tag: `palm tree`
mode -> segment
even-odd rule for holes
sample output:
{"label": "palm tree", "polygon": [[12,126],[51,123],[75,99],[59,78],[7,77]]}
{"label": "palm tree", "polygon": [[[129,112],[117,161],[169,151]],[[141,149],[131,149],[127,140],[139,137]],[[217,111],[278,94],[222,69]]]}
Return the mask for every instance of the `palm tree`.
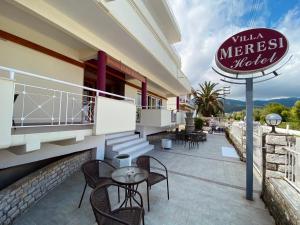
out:
{"label": "palm tree", "polygon": [[222,96],[221,89],[216,89],[217,83],[209,82],[205,81],[203,84],[199,84],[200,88],[199,90],[193,90],[192,92],[194,96],[195,105],[197,106],[197,114],[201,114],[206,117],[213,116],[217,115],[219,113],[223,113],[224,111],[222,99]]}

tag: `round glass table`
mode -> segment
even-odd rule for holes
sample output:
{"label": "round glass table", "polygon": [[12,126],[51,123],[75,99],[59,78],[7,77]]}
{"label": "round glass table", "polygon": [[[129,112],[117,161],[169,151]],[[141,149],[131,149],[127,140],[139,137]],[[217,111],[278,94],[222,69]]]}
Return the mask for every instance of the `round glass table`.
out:
{"label": "round glass table", "polygon": [[139,206],[141,206],[137,200],[135,198],[135,192],[137,189],[139,184],[147,180],[149,175],[148,171],[145,170],[137,167],[131,166],[129,167],[124,167],[117,169],[113,172],[111,176],[113,181],[118,184],[126,186],[125,197],[125,198],[120,207],[124,206],[123,205],[127,206],[128,202],[132,208],[132,200],[136,202]]}

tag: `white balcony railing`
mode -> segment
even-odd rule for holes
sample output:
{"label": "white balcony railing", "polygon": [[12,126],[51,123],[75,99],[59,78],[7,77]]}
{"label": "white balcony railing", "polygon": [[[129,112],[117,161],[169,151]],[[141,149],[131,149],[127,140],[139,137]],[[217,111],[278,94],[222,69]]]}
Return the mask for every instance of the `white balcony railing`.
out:
{"label": "white balcony railing", "polygon": [[[30,127],[30,133],[35,134],[35,136],[30,136],[30,140],[39,142],[48,138],[36,136],[48,131],[46,127],[56,126],[89,125],[89,127],[83,129],[92,129],[94,135],[99,135],[108,133],[128,131],[135,129],[135,100],[127,97],[59,80],[15,69],[0,66],[0,103],[1,107],[0,114],[0,149],[18,145],[27,145],[28,138],[18,138],[12,134],[12,128],[26,128]],[[50,140],[55,141],[56,139],[63,140],[63,135],[58,133]],[[123,111],[113,119],[112,113]],[[43,132],[39,129],[34,129],[38,127],[44,127]],[[79,129],[74,127],[72,130]]]}
{"label": "white balcony railing", "polygon": [[300,152],[298,152],[291,148],[291,146],[290,146],[286,148],[286,152],[285,169],[285,180],[291,184],[300,194]]}
{"label": "white balcony railing", "polygon": [[15,100],[14,106],[13,127],[28,127],[51,126],[81,125],[94,124],[94,116],[96,93],[92,93],[95,95],[87,95],[52,89],[30,85],[15,83],[14,88],[15,92],[14,96]]}
{"label": "white balcony railing", "polygon": [[[102,95],[102,96],[113,97],[130,101],[134,103],[134,99],[95,89],[43,76],[18,70],[13,69],[0,66],[0,72],[6,71],[9,75],[10,80],[18,81],[18,76],[27,77],[30,83],[33,79],[37,79],[46,86],[64,86],[60,89],[57,89],[31,85],[32,84],[14,82],[14,111],[12,121],[12,127],[29,127],[52,126],[83,125],[94,124],[94,114],[96,101],[96,97]],[[69,89],[77,90],[75,91],[77,92],[65,91]]]}

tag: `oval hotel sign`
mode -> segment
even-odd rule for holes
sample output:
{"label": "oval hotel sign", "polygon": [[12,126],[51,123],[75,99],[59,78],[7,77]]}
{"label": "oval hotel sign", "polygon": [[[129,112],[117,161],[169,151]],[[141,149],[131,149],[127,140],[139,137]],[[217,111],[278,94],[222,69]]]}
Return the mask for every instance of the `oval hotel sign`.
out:
{"label": "oval hotel sign", "polygon": [[288,42],[285,36],[279,32],[271,29],[263,28],[257,28],[243,31],[234,35],[226,40],[219,48],[216,54],[216,63],[219,68],[227,72],[236,74],[239,73],[252,73],[262,71],[276,64],[284,57],[288,50]]}

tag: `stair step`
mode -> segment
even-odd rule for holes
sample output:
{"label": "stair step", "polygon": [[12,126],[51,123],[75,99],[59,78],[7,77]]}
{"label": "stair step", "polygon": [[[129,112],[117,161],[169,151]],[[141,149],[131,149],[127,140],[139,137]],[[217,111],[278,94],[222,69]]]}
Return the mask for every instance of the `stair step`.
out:
{"label": "stair step", "polygon": [[134,131],[129,131],[125,132],[121,132],[117,133],[107,134],[105,137],[106,140],[111,139],[112,139],[125,136],[132,135],[134,134]]}
{"label": "stair step", "polygon": [[112,145],[108,145],[107,148],[109,150],[116,151],[120,149],[129,147],[146,141],[146,139],[144,138],[136,138],[138,139],[133,139],[128,141],[120,142]]}
{"label": "stair step", "polygon": [[144,141],[144,142],[136,144],[137,145],[128,146],[130,147],[120,149],[115,152],[118,152],[118,154],[130,154],[130,153],[135,151],[139,149],[141,149],[149,145],[149,142],[148,141]]}
{"label": "stair step", "polygon": [[139,137],[139,135],[137,134],[130,134],[132,135],[128,135],[126,136],[120,137],[109,139],[106,140],[106,145],[111,145],[127,141],[129,141],[134,139],[138,139]]}
{"label": "stair step", "polygon": [[132,158],[133,159],[145,153],[154,149],[154,145],[149,145],[149,142],[145,140],[143,142],[133,145],[117,150],[110,150],[106,149],[105,153],[105,157],[109,159],[113,159],[113,157],[114,157],[121,154],[129,154]]}
{"label": "stair step", "polygon": [[130,155],[132,160],[138,157],[139,156],[144,154],[154,149],[154,145],[146,145],[148,146],[140,150],[138,150],[136,151],[131,153]]}

